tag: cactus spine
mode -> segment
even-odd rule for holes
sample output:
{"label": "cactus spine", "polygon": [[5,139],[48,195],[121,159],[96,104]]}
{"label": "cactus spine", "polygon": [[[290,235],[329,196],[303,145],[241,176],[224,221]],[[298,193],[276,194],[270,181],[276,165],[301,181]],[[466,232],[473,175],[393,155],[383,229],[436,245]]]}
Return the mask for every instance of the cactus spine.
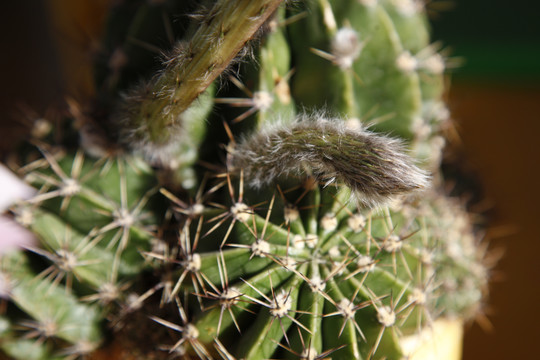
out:
{"label": "cactus spine", "polygon": [[[437,318],[470,318],[482,303],[487,276],[467,215],[460,205],[439,193],[437,170],[440,148],[441,98],[444,63],[430,44],[424,10],[417,0],[352,1],[311,0],[279,7],[280,1],[214,1],[197,12],[155,76],[120,97],[114,94],[110,117],[117,127],[118,141],[127,149],[95,159],[84,156],[82,150],[63,152],[42,143],[39,160],[27,161],[20,171],[39,192],[35,197],[12,207],[13,216],[37,235],[42,246],[2,257],[0,279],[5,285],[9,311],[0,317],[1,349],[13,358],[44,359],[90,355],[103,343],[108,323],[112,338],[128,344],[125,356],[144,358],[155,357],[246,359],[290,358],[313,359],[399,359],[410,355],[401,339],[430,329]],[[143,4],[127,28],[150,22],[150,4]],[[250,56],[233,65],[257,32],[261,42]],[[231,85],[214,84],[227,68]],[[103,83],[113,89],[119,67]],[[173,0],[156,5],[177,9]],[[41,300],[31,294],[37,288],[45,294]],[[210,145],[222,141],[224,153]]]}

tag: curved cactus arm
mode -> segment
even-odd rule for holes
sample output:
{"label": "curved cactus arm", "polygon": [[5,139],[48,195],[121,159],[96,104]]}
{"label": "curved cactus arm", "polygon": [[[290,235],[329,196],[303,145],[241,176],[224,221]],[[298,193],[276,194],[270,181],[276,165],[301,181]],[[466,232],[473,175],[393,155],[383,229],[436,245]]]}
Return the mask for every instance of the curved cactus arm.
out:
{"label": "curved cactus arm", "polygon": [[231,1],[218,0],[201,18],[199,26],[188,40],[179,42],[164,63],[165,69],[148,83],[134,90],[126,97],[117,114],[118,120],[122,125],[122,130],[134,148],[146,146],[145,144],[162,146],[169,143],[177,131],[170,131],[178,127],[179,122],[193,103],[230,64],[240,51],[275,10],[282,0],[249,1],[245,0]]}
{"label": "curved cactus arm", "polygon": [[[256,126],[278,121],[287,122],[294,118],[296,110],[291,94],[289,85],[290,79],[294,72],[291,68],[291,56],[286,31],[286,25],[288,21],[285,17],[285,7],[280,7],[265,26],[267,33],[261,40],[260,46],[254,50],[257,61],[243,64],[238,78],[231,76],[232,82],[248,97],[225,97],[216,99],[216,103],[225,104],[234,107],[247,108],[231,121],[235,123],[248,119],[253,115]],[[243,79],[254,79],[249,82],[249,87],[242,82]]]}
{"label": "curved cactus arm", "polygon": [[344,183],[356,193],[360,202],[370,205],[382,203],[392,196],[404,193],[427,186],[427,175],[413,165],[413,161],[404,154],[399,141],[361,129],[357,130],[348,129],[337,119],[328,120],[321,116],[315,116],[311,119],[307,117],[287,126],[271,127],[247,138],[232,151],[230,165],[232,171],[242,170],[253,186],[259,188],[285,176],[313,176],[329,185],[335,182]]}

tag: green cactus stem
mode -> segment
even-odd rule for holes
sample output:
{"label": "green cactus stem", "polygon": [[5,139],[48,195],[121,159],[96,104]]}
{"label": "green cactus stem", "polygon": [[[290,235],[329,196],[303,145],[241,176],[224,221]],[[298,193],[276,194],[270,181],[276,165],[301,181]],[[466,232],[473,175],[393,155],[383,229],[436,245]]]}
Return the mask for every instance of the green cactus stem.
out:
{"label": "green cactus stem", "polygon": [[[413,136],[411,125],[414,118],[421,115],[422,97],[421,82],[416,59],[411,55],[429,46],[425,15],[422,9],[411,5],[413,1],[361,1],[347,0],[343,1],[322,0],[305,2],[305,6],[310,15],[306,20],[291,24],[291,48],[296,61],[296,72],[292,86],[295,98],[299,105],[314,109],[325,103],[340,115],[349,118],[360,118],[370,112],[374,118],[386,119],[376,126],[378,130],[392,133],[410,141]],[[440,96],[441,87],[438,92],[432,96]]]}
{"label": "green cactus stem", "polygon": [[176,133],[175,129],[190,106],[230,64],[247,42],[252,39],[255,33],[276,9],[282,0],[255,1],[237,1],[233,3],[219,0],[201,16],[199,26],[187,41],[180,41],[164,63],[165,69],[149,82],[130,92],[117,113],[117,120],[121,125],[123,141],[135,148],[142,147],[147,143],[162,145],[171,142]]}

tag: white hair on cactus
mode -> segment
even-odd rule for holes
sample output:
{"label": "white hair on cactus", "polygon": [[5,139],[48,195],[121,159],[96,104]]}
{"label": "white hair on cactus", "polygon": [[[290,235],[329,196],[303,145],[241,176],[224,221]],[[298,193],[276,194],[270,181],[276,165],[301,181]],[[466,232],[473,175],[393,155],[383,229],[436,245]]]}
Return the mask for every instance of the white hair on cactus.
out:
{"label": "white hair on cactus", "polygon": [[338,225],[338,220],[335,215],[336,214],[330,213],[326,213],[321,219],[320,221],[320,225],[323,230],[328,232],[336,229]]}
{"label": "white hair on cactus", "polygon": [[338,30],[332,40],[331,45],[331,52],[334,57],[334,61],[341,69],[347,69],[351,67],[354,62],[359,56],[363,47],[363,43],[359,39],[359,35],[355,30],[348,27],[343,27]]}
{"label": "white hair on cactus", "polygon": [[252,244],[251,247],[252,254],[255,256],[264,257],[268,254],[270,253],[270,243],[262,239],[257,239],[257,241]]}
{"label": "white hair on cactus", "polygon": [[431,73],[439,75],[445,72],[445,63],[444,59],[440,54],[436,53],[428,57],[421,62],[421,67]]}
{"label": "white hair on cactus", "polygon": [[284,207],[284,218],[287,224],[296,221],[301,216],[297,207],[291,204],[289,204]]}
{"label": "white hair on cactus", "polygon": [[356,263],[358,267],[358,271],[362,273],[369,272],[373,270],[375,268],[376,264],[374,260],[370,256],[366,255],[361,255],[357,258]]}
{"label": "white hair on cactus", "polygon": [[315,360],[319,358],[317,350],[312,346],[311,347],[304,349],[300,355],[300,359],[303,360]]}
{"label": "white hair on cactus", "polygon": [[415,15],[419,13],[423,9],[424,5],[421,0],[391,0],[392,3],[396,9],[402,16],[406,17],[410,17]]}
{"label": "white hair on cactus", "polygon": [[271,315],[275,317],[281,318],[287,315],[287,313],[291,310],[292,306],[292,300],[289,293],[286,292],[282,289],[281,293],[276,294],[269,310]]}
{"label": "white hair on cactus", "polygon": [[347,223],[349,227],[350,228],[356,233],[361,232],[366,223],[366,217],[361,214],[353,214],[348,218]]}
{"label": "white hair on cactus", "polygon": [[394,325],[396,321],[396,313],[390,307],[386,306],[382,306],[382,307],[377,308],[377,319],[381,325],[382,324],[385,327],[389,327]]}
{"label": "white hair on cactus", "polygon": [[396,60],[396,65],[399,70],[407,74],[409,74],[416,70],[418,67],[418,61],[409,51],[405,51],[398,55],[398,56]]}
{"label": "white hair on cactus", "polygon": [[320,114],[302,116],[293,123],[284,125],[271,125],[246,138],[230,150],[229,171],[243,170],[245,178],[252,187],[259,188],[272,182],[283,176],[311,176],[327,185],[337,181],[346,185],[352,189],[361,203],[372,206],[387,202],[391,197],[426,187],[428,183],[428,175],[414,165],[412,159],[404,153],[404,149],[400,141],[364,129],[348,129],[341,119],[329,119]]}

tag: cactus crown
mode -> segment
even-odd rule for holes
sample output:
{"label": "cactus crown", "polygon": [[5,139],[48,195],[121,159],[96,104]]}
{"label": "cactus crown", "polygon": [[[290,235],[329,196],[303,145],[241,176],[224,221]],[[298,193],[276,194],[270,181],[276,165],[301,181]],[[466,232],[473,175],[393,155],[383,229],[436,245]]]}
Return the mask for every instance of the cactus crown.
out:
{"label": "cactus crown", "polygon": [[[119,5],[111,15],[107,40],[124,37],[124,45],[110,48],[109,70],[100,70],[101,100],[123,150],[109,153],[96,142],[81,142],[81,146],[101,155],[96,158],[40,141],[40,152],[25,150],[26,164],[19,170],[38,191],[34,197],[11,208],[15,218],[38,235],[40,246],[1,257],[0,296],[7,298],[9,311],[0,315],[1,349],[11,357],[24,359],[59,359],[88,355],[100,347],[108,330],[125,345],[126,356],[243,359],[293,358],[310,359],[399,359],[409,355],[402,340],[432,326],[436,318],[469,318],[482,301],[487,275],[466,213],[457,202],[439,193],[437,169],[442,145],[440,127],[445,118],[441,98],[444,63],[429,40],[425,13],[420,1],[312,0],[281,6],[279,0],[210,1],[191,18],[191,25],[176,29],[179,40],[163,60],[161,70],[140,85],[128,75],[148,72],[148,54],[126,41],[134,34],[152,34],[156,20],[193,14],[194,9],[173,0]],[[256,36],[260,43],[246,51],[247,43]]]}

